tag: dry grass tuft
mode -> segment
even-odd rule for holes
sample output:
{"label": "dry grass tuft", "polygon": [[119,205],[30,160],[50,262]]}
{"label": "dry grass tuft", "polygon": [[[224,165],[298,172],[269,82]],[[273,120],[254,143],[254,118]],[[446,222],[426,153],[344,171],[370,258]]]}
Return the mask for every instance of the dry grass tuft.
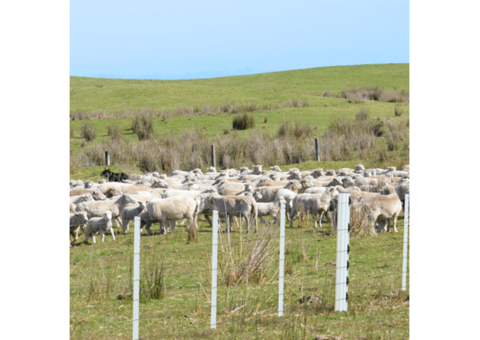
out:
{"label": "dry grass tuft", "polygon": [[133,119],[131,126],[132,131],[137,134],[139,140],[148,140],[153,138],[153,116],[149,113],[142,113]]}
{"label": "dry grass tuft", "polygon": [[235,130],[242,130],[251,129],[255,127],[255,121],[254,116],[248,113],[244,113],[242,114],[237,115],[233,118],[232,127]]}
{"label": "dry grass tuft", "polygon": [[90,121],[86,121],[86,122],[82,124],[81,131],[81,137],[88,142],[89,141],[93,141],[96,137],[96,133],[92,123]]}

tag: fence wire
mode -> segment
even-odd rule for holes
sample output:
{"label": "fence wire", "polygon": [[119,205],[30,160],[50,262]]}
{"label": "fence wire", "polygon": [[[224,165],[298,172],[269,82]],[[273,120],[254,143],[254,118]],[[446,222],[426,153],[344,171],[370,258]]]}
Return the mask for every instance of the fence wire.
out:
{"label": "fence wire", "polygon": [[[286,333],[302,316],[308,324],[326,323],[334,312],[336,279],[336,256],[336,237],[325,228],[290,228],[286,220],[285,232],[284,317],[276,317],[279,296],[278,292],[279,266],[278,245],[280,241],[277,224],[268,227],[259,222],[259,232],[246,234],[243,228],[224,233],[219,224],[217,282],[217,330],[210,330],[211,285],[211,240],[211,228],[207,225],[196,231],[203,243],[185,243],[186,235],[181,226],[165,234],[148,235],[142,228],[141,253],[133,252],[133,227],[125,237],[122,232],[116,232],[117,240],[71,248],[71,283],[70,326],[72,338],[108,336],[111,331],[131,336],[132,317],[133,301],[140,301],[140,339],[196,337],[206,338],[222,327],[234,327],[240,321],[240,328],[280,328]],[[372,244],[372,237],[350,234],[348,282],[339,282],[348,286],[348,313],[371,313],[377,309],[408,308],[408,292],[401,292],[403,249],[403,238],[391,233],[391,240],[384,239],[381,244]],[[265,260],[254,268],[255,275],[245,268],[253,248],[269,241],[271,245]],[[140,300],[133,300],[133,257],[140,254]],[[185,329],[166,325],[180,321],[186,324]],[[248,279],[235,282],[237,272],[241,272]],[[272,318],[274,326],[263,324],[263,318]],[[120,244],[114,248],[108,246],[112,242]],[[159,326],[151,326],[158,322],[164,322]],[[89,251],[79,251],[87,246]],[[200,237],[204,233],[208,239]],[[304,324],[304,332],[308,331]]]}

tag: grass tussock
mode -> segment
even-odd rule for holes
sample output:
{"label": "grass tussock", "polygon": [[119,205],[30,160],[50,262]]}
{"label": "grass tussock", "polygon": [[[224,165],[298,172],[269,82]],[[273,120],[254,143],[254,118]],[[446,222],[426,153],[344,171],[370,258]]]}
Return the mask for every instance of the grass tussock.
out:
{"label": "grass tussock", "polygon": [[153,116],[148,113],[142,113],[133,119],[131,126],[132,131],[137,134],[139,140],[148,140],[153,138]]}
{"label": "grass tussock", "polygon": [[147,264],[145,270],[142,271],[142,277],[140,281],[140,289],[139,293],[141,300],[156,300],[165,298],[166,284],[166,271],[164,266],[161,262],[161,259],[156,256],[152,256],[152,258]]}
{"label": "grass tussock", "polygon": [[253,115],[244,112],[243,114],[238,115],[234,116],[232,123],[232,128],[235,130],[240,130],[253,129],[255,126],[255,120],[253,116]]}
{"label": "grass tussock", "polygon": [[259,229],[258,235],[256,237],[249,234],[244,246],[241,250],[232,248],[236,245],[231,243],[228,235],[224,235],[220,232],[220,254],[219,258],[220,274],[220,282],[227,286],[236,286],[249,283],[262,283],[272,278],[267,275],[270,270],[270,268],[274,255],[278,250],[274,245],[278,232],[278,228],[271,226],[264,226]]}
{"label": "grass tussock", "polygon": [[123,138],[121,130],[120,125],[115,123],[112,123],[107,125],[107,133],[110,138],[114,140],[118,140]]}
{"label": "grass tussock", "polygon": [[93,141],[96,137],[96,133],[92,123],[93,122],[87,121],[86,122],[82,124],[81,131],[81,136],[86,142]]}
{"label": "grass tussock", "polygon": [[363,107],[357,112],[356,117],[356,121],[367,121],[370,117],[370,112],[368,108],[367,107]]}
{"label": "grass tussock", "polygon": [[[215,145],[218,164],[221,168],[228,168],[263,164],[264,166],[294,164],[315,160],[315,151],[312,126],[299,121],[284,120],[279,126],[275,134],[261,132],[255,129],[247,135],[238,135],[237,130],[223,131],[227,134],[208,138],[205,129],[186,129],[178,136],[171,134],[154,137],[146,140],[132,141],[125,138],[121,140],[106,139],[89,146],[85,144],[78,154],[72,155],[72,159],[76,167],[98,166],[104,164],[104,151],[109,150],[116,164],[123,167],[137,167],[146,172],[156,171],[168,173],[176,169],[191,170],[197,168],[205,168],[211,164],[210,145]],[[320,160],[325,161],[369,160],[376,166],[389,163],[392,165],[409,159],[409,124],[408,117],[393,117],[389,119],[369,118],[367,112],[360,112],[355,120],[340,117],[331,124],[329,129],[319,139]]]}
{"label": "grass tussock", "polygon": [[402,107],[400,107],[402,106],[397,104],[396,106],[395,104],[394,113],[395,117],[400,117],[402,116],[404,112]]}

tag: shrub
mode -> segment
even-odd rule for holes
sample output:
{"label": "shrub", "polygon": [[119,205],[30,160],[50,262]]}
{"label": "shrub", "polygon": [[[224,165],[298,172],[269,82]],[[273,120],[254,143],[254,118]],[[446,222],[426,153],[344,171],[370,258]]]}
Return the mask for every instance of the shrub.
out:
{"label": "shrub", "polygon": [[86,122],[82,124],[81,133],[81,137],[84,138],[87,142],[90,141],[94,140],[96,136],[96,133],[92,123],[89,121]]}
{"label": "shrub", "polygon": [[264,117],[264,122],[262,123],[266,124],[268,121],[268,117]]}
{"label": "shrub", "polygon": [[233,119],[232,128],[235,130],[244,130],[248,129],[256,127],[255,126],[255,121],[253,115],[252,115],[248,113],[244,113],[242,114],[236,115]]}

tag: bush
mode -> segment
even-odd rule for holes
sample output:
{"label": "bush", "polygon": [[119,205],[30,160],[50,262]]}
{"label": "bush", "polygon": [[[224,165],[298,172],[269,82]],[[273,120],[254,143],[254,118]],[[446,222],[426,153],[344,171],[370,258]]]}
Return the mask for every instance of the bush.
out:
{"label": "bush", "polygon": [[248,113],[244,113],[238,115],[233,118],[232,128],[235,130],[244,130],[248,129],[256,127],[255,126],[255,121],[253,115],[252,115]]}
{"label": "bush", "polygon": [[81,137],[84,138],[87,142],[90,141],[94,140],[96,136],[96,133],[92,123],[89,121],[86,122],[82,124],[81,133]]}

